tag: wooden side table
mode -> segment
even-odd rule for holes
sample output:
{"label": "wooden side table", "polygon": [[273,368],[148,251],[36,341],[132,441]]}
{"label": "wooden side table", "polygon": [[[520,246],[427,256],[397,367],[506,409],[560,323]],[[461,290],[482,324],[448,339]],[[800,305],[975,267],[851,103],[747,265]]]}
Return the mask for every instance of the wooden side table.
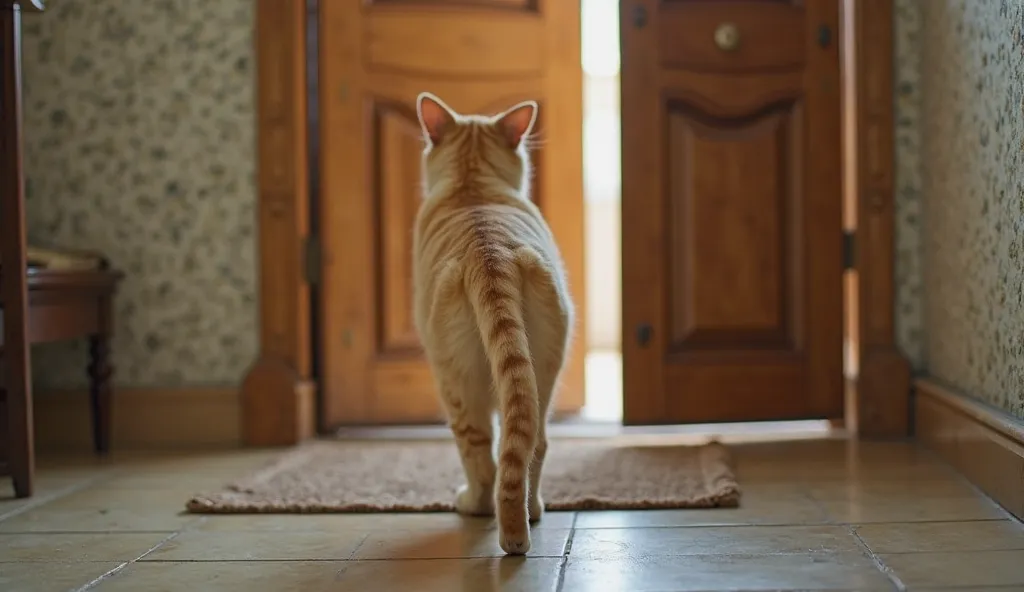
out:
{"label": "wooden side table", "polygon": [[[102,268],[97,270],[67,271],[62,270],[30,269],[27,280],[28,294],[28,340],[30,344],[36,344],[82,338],[89,339],[89,362],[87,368],[92,415],[94,450],[101,454],[109,452],[113,366],[109,358],[109,341],[113,333],[113,301],[118,283],[123,276],[121,272]],[[4,354],[0,335],[0,357]]]}

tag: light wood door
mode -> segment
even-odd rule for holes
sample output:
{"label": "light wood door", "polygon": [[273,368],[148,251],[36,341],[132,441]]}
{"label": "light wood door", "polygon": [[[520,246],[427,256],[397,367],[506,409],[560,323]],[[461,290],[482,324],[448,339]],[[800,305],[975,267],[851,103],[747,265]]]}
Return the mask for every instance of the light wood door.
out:
{"label": "light wood door", "polygon": [[839,57],[839,10],[837,0],[623,0],[622,6],[623,256],[623,296],[624,416],[629,424],[747,421],[841,417],[843,408],[842,342],[841,97]]}
{"label": "light wood door", "polygon": [[[364,0],[320,1],[321,224],[323,255],[321,335],[321,426],[434,422],[444,419],[412,320],[411,275],[412,225],[419,201],[421,138],[415,112],[415,97],[423,90],[433,92],[458,111],[494,113],[527,98],[539,102],[538,129],[542,147],[533,154],[536,171],[533,197],[548,219],[565,258],[579,319],[583,319],[582,75],[580,57],[579,3],[562,0]],[[576,326],[576,344],[558,396],[557,410],[577,411],[583,404],[583,324]]]}

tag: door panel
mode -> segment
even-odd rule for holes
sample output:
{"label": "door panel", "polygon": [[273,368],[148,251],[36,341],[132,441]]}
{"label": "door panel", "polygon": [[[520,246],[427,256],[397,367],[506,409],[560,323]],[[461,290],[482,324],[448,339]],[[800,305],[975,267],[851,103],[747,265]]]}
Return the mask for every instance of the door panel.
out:
{"label": "door panel", "polygon": [[376,140],[374,154],[374,192],[378,197],[378,227],[380,266],[378,270],[380,302],[379,348],[382,355],[400,355],[418,352],[419,343],[413,321],[411,301],[412,285],[411,253],[412,249],[412,234],[408,231],[413,225],[419,201],[415,191],[409,191],[420,182],[420,158],[423,144],[419,141],[420,127],[412,110],[390,105],[378,105],[374,112],[373,131]]}
{"label": "door panel", "polygon": [[[791,169],[797,148],[791,103],[774,106],[745,120],[710,121],[680,105],[669,106],[667,160],[672,163],[668,188],[671,286],[669,307],[672,330],[671,351],[686,351],[758,344],[762,347],[787,350],[792,346],[794,335],[790,306],[793,283],[782,268],[793,256],[786,230],[797,206]],[[759,182],[752,187],[744,178],[755,177]]]}
{"label": "door panel", "polygon": [[623,193],[623,344],[626,423],[636,424],[710,422],[840,417],[842,413],[842,297],[839,56],[838,49],[838,6],[834,0],[779,1],[649,0],[622,3]]}
{"label": "door panel", "polygon": [[[495,113],[527,98],[539,102],[538,131],[545,147],[532,153],[535,170],[532,199],[542,208],[562,249],[581,320],[583,313],[582,76],[580,63],[578,6],[558,0],[542,2],[480,1],[379,1],[373,2],[321,2],[320,29],[322,231],[323,237],[321,426],[327,428],[348,424],[390,424],[440,421],[443,415],[412,319],[412,227],[420,199],[420,163],[422,143],[414,105],[419,91],[430,90],[461,112]],[[576,412],[583,404],[583,322],[577,323],[577,348],[569,364],[556,408]]]}

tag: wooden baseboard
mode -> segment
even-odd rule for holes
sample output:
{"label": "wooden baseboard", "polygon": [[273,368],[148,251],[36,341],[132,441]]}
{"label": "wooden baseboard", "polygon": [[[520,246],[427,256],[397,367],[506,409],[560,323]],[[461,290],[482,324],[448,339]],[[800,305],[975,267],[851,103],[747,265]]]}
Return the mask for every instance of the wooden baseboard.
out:
{"label": "wooden baseboard", "polygon": [[[237,388],[116,388],[113,395],[111,443],[112,451],[231,448],[241,446],[240,401]],[[45,452],[89,453],[92,449],[91,417],[87,391],[70,390],[37,393],[34,402],[34,416],[36,448]]]}
{"label": "wooden baseboard", "polygon": [[954,391],[931,379],[923,378],[915,381],[915,430],[918,440],[952,465],[979,488],[1020,519],[1024,519],[1024,422],[986,406]]}

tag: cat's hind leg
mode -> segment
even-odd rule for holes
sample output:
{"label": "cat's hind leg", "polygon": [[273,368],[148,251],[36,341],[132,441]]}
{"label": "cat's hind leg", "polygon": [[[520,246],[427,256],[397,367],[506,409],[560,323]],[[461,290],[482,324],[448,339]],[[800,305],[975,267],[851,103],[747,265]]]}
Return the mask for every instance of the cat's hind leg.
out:
{"label": "cat's hind leg", "polygon": [[564,300],[564,296],[555,283],[550,272],[533,251],[525,250],[519,253],[521,267],[524,279],[524,312],[530,349],[534,359],[540,417],[536,445],[529,471],[528,509],[530,522],[536,522],[541,519],[544,509],[544,502],[541,490],[542,472],[548,448],[548,441],[546,432],[548,415],[556,387],[568,352],[573,315],[572,304]]}
{"label": "cat's hind leg", "polygon": [[428,352],[440,398],[447,413],[449,426],[454,436],[467,482],[458,489],[455,503],[457,511],[464,515],[488,516],[494,514],[494,486],[496,474],[496,465],[493,453],[493,423],[494,401],[490,371],[471,313],[461,296],[460,282],[441,285],[430,314]]}
{"label": "cat's hind leg", "polygon": [[489,516],[494,514],[494,486],[496,475],[496,466],[493,454],[493,439],[492,406],[490,402],[490,379],[488,375],[485,380],[474,377],[465,377],[462,381],[446,383],[444,396],[449,416],[449,423],[458,448],[467,482],[459,488],[456,499],[456,510],[463,515]]}

